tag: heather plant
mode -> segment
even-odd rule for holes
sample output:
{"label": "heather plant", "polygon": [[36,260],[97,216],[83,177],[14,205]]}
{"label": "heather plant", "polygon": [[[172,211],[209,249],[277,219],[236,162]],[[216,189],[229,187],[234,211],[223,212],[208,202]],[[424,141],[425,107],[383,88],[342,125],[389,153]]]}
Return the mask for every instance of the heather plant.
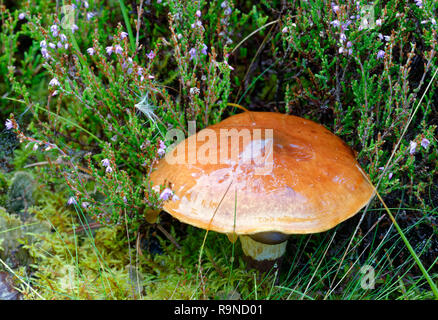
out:
{"label": "heather plant", "polygon": [[[374,299],[432,297],[430,280],[436,281],[437,241],[436,225],[438,158],[436,134],[437,118],[437,7],[433,0],[402,1],[390,0],[372,2],[347,0],[262,1],[258,3],[238,1],[67,1],[30,0],[12,4],[0,2],[0,104],[4,129],[1,134],[0,165],[10,185],[15,171],[31,171],[38,182],[37,195],[30,212],[52,226],[52,233],[42,233],[29,243],[20,232],[21,240],[39,268],[17,267],[15,271],[28,298],[208,298],[227,297],[232,291],[242,298],[304,299],[355,298]],[[357,216],[334,230],[319,235],[298,237],[288,250],[284,273],[259,276],[245,270],[238,248],[219,235],[204,237],[203,231],[180,225],[159,213],[163,202],[172,196],[170,185],[153,188],[148,178],[154,165],[162,158],[172,142],[165,135],[173,129],[181,129],[187,138],[189,121],[195,121],[197,131],[236,112],[236,102],[253,111],[273,111],[297,115],[322,123],[357,151],[358,160],[402,228],[398,232],[380,202],[374,201]],[[364,290],[361,286],[361,265],[374,266],[377,290]],[[160,254],[148,252],[154,240],[161,249]],[[406,241],[411,242],[416,254],[406,250]],[[419,259],[425,264],[425,271],[419,267]],[[2,191],[9,188],[3,181],[2,172]]]}

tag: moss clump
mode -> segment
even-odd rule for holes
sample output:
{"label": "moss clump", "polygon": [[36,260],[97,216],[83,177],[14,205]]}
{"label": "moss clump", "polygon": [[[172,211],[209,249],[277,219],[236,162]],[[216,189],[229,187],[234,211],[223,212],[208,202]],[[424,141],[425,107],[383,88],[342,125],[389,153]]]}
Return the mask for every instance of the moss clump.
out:
{"label": "moss clump", "polygon": [[19,213],[23,211],[27,212],[27,209],[33,205],[35,201],[33,196],[35,189],[35,185],[34,180],[31,174],[23,171],[18,171],[20,172],[16,172],[13,178],[8,192],[7,201],[7,208],[10,213]]}
{"label": "moss clump", "polygon": [[28,253],[24,246],[27,245],[32,245],[37,239],[36,235],[41,234],[50,230],[49,226],[45,223],[39,220],[34,217],[30,217],[24,224],[18,215],[8,213],[5,209],[0,207],[0,258],[7,263],[10,267],[15,268],[18,266],[27,266],[30,262]]}

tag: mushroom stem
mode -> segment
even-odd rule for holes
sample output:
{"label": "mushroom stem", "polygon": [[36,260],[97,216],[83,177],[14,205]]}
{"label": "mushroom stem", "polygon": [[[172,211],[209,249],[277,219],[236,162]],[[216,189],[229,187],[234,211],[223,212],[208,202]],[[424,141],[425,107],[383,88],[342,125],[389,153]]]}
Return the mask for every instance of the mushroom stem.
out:
{"label": "mushroom stem", "polygon": [[256,241],[250,237],[245,235],[240,235],[239,238],[241,243],[242,249],[245,255],[247,261],[250,267],[253,267],[261,271],[268,271],[277,264],[277,268],[279,267],[279,263],[286,250],[287,240],[277,244],[266,244]]}

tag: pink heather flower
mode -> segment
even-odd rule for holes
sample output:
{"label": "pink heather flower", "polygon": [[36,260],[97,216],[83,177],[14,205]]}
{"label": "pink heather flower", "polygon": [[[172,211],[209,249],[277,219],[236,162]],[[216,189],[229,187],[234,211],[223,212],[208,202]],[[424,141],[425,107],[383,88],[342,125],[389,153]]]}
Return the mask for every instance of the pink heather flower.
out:
{"label": "pink heather flower", "polygon": [[338,13],[339,9],[340,9],[338,5],[336,5],[333,3],[331,3],[332,10],[336,13]]}
{"label": "pink heather flower", "polygon": [[203,48],[202,48],[201,52],[203,55],[207,55],[207,49],[208,49],[207,45],[203,44]]}
{"label": "pink heather flower", "polygon": [[76,199],[72,196],[72,197],[69,198],[67,202],[68,205],[76,205],[77,203]]}
{"label": "pink heather flower", "polygon": [[49,82],[49,86],[58,86],[60,85],[59,81],[55,78],[54,78]]}
{"label": "pink heather flower", "polygon": [[46,48],[41,48],[41,52],[42,56],[46,59],[48,59],[50,56]]}
{"label": "pink heather flower", "polygon": [[5,126],[7,130],[9,130],[15,127],[14,126],[14,125],[12,121],[13,120],[7,119],[5,123]]}
{"label": "pink heather flower", "polygon": [[59,37],[61,41],[62,42],[66,42],[67,40],[67,36],[66,38],[65,34],[60,34]]}
{"label": "pink heather flower", "polygon": [[228,5],[227,1],[223,1],[221,4],[221,6],[224,10]]}
{"label": "pink heather flower", "polygon": [[282,33],[287,33],[288,29],[289,28],[285,27],[282,29]]}
{"label": "pink heather flower", "polygon": [[347,20],[347,22],[341,25],[341,29],[345,31],[345,30],[349,30],[348,27],[352,22],[350,21],[352,20]]}
{"label": "pink heather flower", "polygon": [[423,6],[422,0],[414,0],[416,4],[419,8],[422,8]]}
{"label": "pink heather flower", "polygon": [[84,202],[81,204],[82,208],[87,209],[90,205],[90,203],[88,202]]}
{"label": "pink heather flower", "polygon": [[23,20],[25,17],[25,13],[21,13],[18,15],[18,19],[20,20]]}
{"label": "pink heather flower", "polygon": [[352,46],[353,45],[351,41],[348,41],[346,45],[347,48],[351,48]]}
{"label": "pink heather flower", "polygon": [[196,58],[197,55],[196,50],[197,49],[194,48],[190,49],[189,53],[191,57],[190,58],[191,61],[193,59]]}
{"label": "pink heather flower", "polygon": [[96,17],[96,13],[92,12],[88,12],[86,16],[87,16],[87,21],[90,21],[95,15]]}
{"label": "pink heather flower", "polygon": [[159,198],[164,201],[166,201],[172,198],[173,194],[173,191],[171,189],[167,188],[166,187],[160,195]]}
{"label": "pink heather flower", "polygon": [[59,30],[57,25],[52,25],[50,28],[51,31],[53,36],[55,37],[58,36]]}
{"label": "pink heather flower", "polygon": [[42,40],[40,43],[40,47],[43,48],[47,48],[47,45],[46,40]]}
{"label": "pink heather flower", "polygon": [[345,34],[343,33],[341,33],[340,36],[340,41],[343,42],[347,40],[347,38]]}
{"label": "pink heather flower", "polygon": [[348,55],[352,55],[353,51],[351,48],[349,49],[348,50]]}
{"label": "pink heather flower", "polygon": [[421,146],[425,149],[427,149],[430,143],[430,141],[428,139],[424,138],[423,138],[421,142]]}
{"label": "pink heather flower", "polygon": [[229,65],[227,61],[224,61],[224,63],[228,66],[230,70],[234,70],[234,68],[230,65]]}
{"label": "pink heather flower", "polygon": [[147,57],[152,60],[153,58],[154,60],[155,54],[153,50],[152,49],[148,55],[147,53]]}
{"label": "pink heather flower", "polygon": [[73,24],[71,28],[72,33],[73,33],[77,30],[79,29],[77,25],[75,24]]}
{"label": "pink heather flower", "polygon": [[390,179],[393,177],[393,173],[391,171],[388,176],[388,180],[392,180]]}
{"label": "pink heather flower", "polygon": [[341,54],[344,52],[344,48],[342,47],[340,47],[338,51],[340,55]]}
{"label": "pink heather flower", "polygon": [[106,158],[101,161],[102,166],[106,167],[110,166],[110,162],[109,159]]}
{"label": "pink heather flower", "polygon": [[335,20],[329,23],[336,27],[339,27],[340,26],[340,22],[337,20]]}
{"label": "pink heather flower", "polygon": [[416,151],[417,143],[415,141],[411,141],[410,144],[409,148],[409,152],[412,156]]}
{"label": "pink heather flower", "polygon": [[87,7],[88,9],[89,5],[87,1],[83,1],[83,4],[86,9]]}
{"label": "pink heather flower", "polygon": [[432,19],[430,20],[433,25],[436,25],[436,20],[434,18],[430,18]]}
{"label": "pink heather flower", "polygon": [[383,59],[385,55],[385,51],[381,50],[379,50],[377,54],[377,58],[379,59]]}
{"label": "pink heather flower", "polygon": [[201,17],[201,11],[199,10],[196,11],[196,16],[199,17]]}
{"label": "pink heather flower", "polygon": [[109,47],[105,47],[107,48],[105,49],[108,55],[111,55],[113,51],[114,50],[112,46],[107,46]]}
{"label": "pink heather flower", "polygon": [[159,144],[158,154],[159,156],[163,156],[164,155],[166,151],[165,152],[166,147],[163,141],[160,141]]}
{"label": "pink heather flower", "polygon": [[225,9],[224,12],[225,15],[231,15],[232,11],[233,10],[229,7]]}
{"label": "pink heather flower", "polygon": [[67,43],[65,43],[64,46],[65,49],[67,50],[69,46],[69,44]]}
{"label": "pink heather flower", "polygon": [[86,50],[89,55],[92,56],[93,56],[95,52],[94,48],[89,48]]}
{"label": "pink heather flower", "polygon": [[105,173],[110,173],[114,170],[109,166],[107,166],[105,171],[107,172]]}
{"label": "pink heather flower", "polygon": [[56,45],[50,42],[48,45],[50,48],[55,49],[56,47]]}
{"label": "pink heather flower", "polygon": [[381,26],[382,24],[382,19],[377,19],[375,23],[376,23],[377,26]]}
{"label": "pink heather flower", "polygon": [[121,46],[120,45],[116,45],[115,48],[115,53],[118,54],[122,54],[123,50]]}
{"label": "pink heather flower", "polygon": [[125,39],[128,35],[128,33],[126,32],[121,32],[120,38],[123,39]]}
{"label": "pink heather flower", "polygon": [[57,46],[58,48],[62,48],[63,45],[62,45],[61,41],[58,41]]}

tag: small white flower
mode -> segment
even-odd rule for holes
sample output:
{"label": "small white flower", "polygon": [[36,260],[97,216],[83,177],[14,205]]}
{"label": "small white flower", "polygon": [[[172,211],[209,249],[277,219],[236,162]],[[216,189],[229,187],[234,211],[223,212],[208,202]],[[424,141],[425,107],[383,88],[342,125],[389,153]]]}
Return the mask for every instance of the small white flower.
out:
{"label": "small white flower", "polygon": [[199,17],[201,17],[201,11],[199,10],[196,11],[196,16]]}
{"label": "small white flower", "polygon": [[18,19],[20,20],[23,20],[25,17],[25,13],[21,13],[18,15]]}
{"label": "small white flower", "polygon": [[42,40],[40,43],[40,47],[43,48],[47,48],[47,45],[46,40]]}
{"label": "small white flower", "polygon": [[93,56],[95,52],[94,48],[89,48],[86,50],[89,55],[92,56]]}
{"label": "small white flower", "polygon": [[193,87],[188,91],[190,91],[190,95],[196,95],[200,93],[200,91],[197,87]]}
{"label": "small white flower", "polygon": [[107,172],[105,173],[110,173],[114,170],[109,166],[107,166],[105,171]]}
{"label": "small white flower", "polygon": [[77,30],[79,29],[77,25],[75,24],[73,24],[71,28],[72,33],[73,33]]}
{"label": "small white flower", "polygon": [[123,39],[125,39],[128,35],[128,33],[126,32],[121,32],[120,38]]}
{"label": "small white flower", "polygon": [[66,42],[67,40],[67,38],[65,34],[60,34],[59,37],[61,41],[62,42]]}
{"label": "small white flower", "polygon": [[55,78],[54,78],[49,82],[49,86],[58,86],[60,85],[59,81]]}
{"label": "small white flower", "polygon": [[48,45],[50,48],[55,49],[56,47],[56,45],[55,44],[50,42]]}

